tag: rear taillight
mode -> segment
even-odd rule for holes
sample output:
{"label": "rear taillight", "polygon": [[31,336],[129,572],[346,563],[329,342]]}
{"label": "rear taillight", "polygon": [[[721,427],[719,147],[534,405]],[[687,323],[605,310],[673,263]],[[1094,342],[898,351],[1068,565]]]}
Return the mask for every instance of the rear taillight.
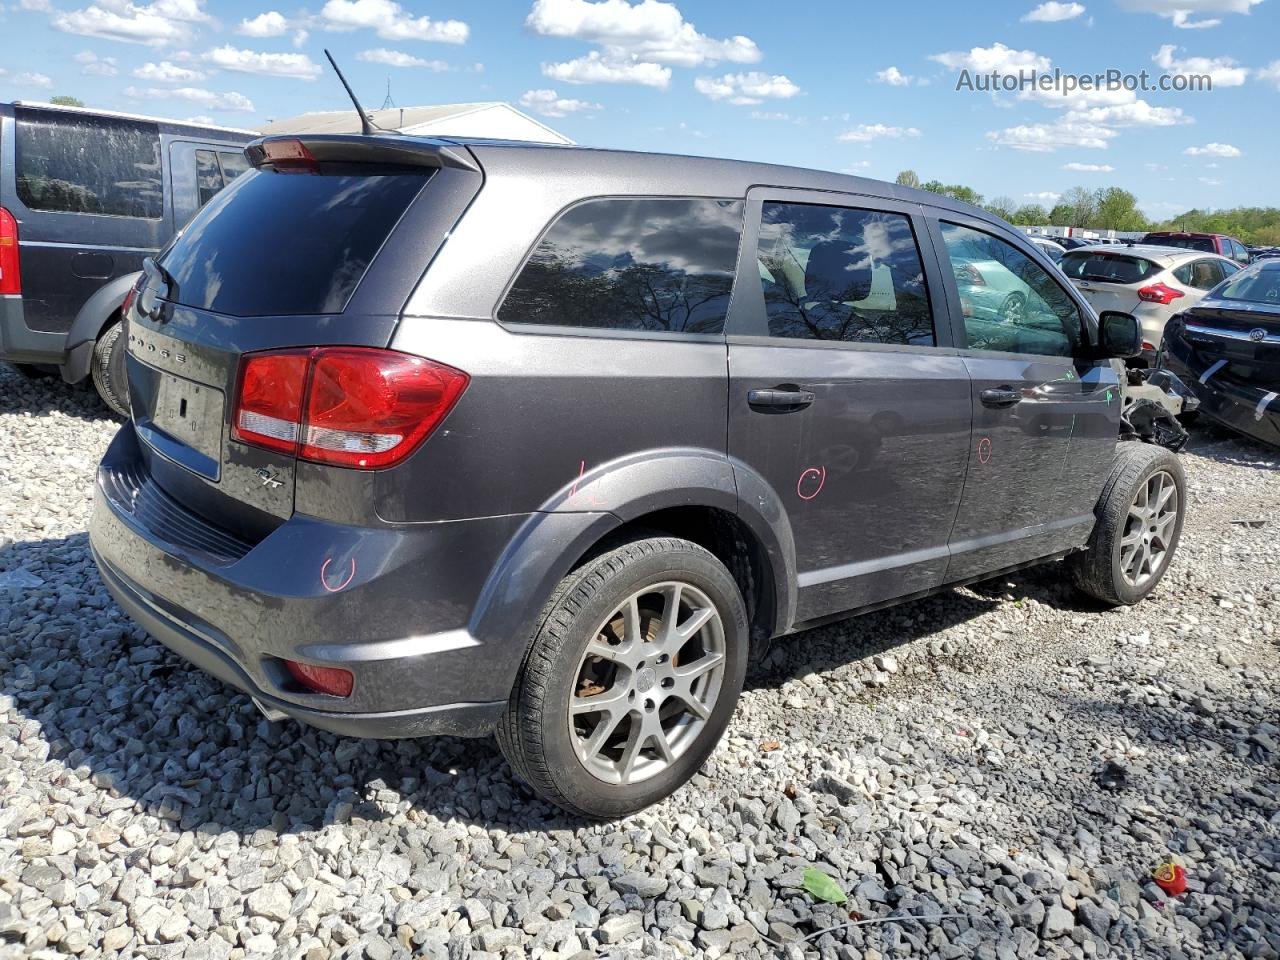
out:
{"label": "rear taillight", "polygon": [[144,271],[135,283],[128,291],[121,307],[121,316],[126,317],[128,312],[140,293],[147,281],[147,276]]}
{"label": "rear taillight", "polygon": [[311,174],[319,172],[318,162],[302,141],[294,139],[268,140],[260,146],[264,162],[270,163],[278,173],[304,173]]}
{"label": "rear taillight", "polygon": [[436,362],[387,350],[355,347],[324,347],[300,351],[283,351],[245,356],[242,364],[233,419],[233,436],[243,442],[291,454],[308,461],[362,469],[390,467],[412,453],[448,414],[470,381],[466,373]]}
{"label": "rear taillight", "polygon": [[284,660],[285,666],[294,680],[311,692],[316,692],[344,698],[351,694],[353,687],[353,675],[350,671],[340,668],[322,667],[291,660]]}
{"label": "rear taillight", "polygon": [[1153,351],[1156,349],[1154,344],[1150,343],[1149,341],[1143,340],[1141,348],[1144,351]]}
{"label": "rear taillight", "polygon": [[17,222],[10,212],[0,206],[0,295],[14,295],[21,294],[21,281],[19,265],[19,243]]}
{"label": "rear taillight", "polygon": [[1183,291],[1172,288],[1162,283],[1157,283],[1138,289],[1138,296],[1143,301],[1167,305],[1185,295]]}

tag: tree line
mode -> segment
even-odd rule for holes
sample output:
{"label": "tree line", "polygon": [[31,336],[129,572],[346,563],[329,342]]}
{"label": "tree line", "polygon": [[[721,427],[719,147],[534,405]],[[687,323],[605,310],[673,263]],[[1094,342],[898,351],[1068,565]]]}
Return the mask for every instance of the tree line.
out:
{"label": "tree line", "polygon": [[1078,185],[1067,190],[1050,209],[1039,203],[1020,204],[1009,196],[996,196],[989,200],[972,188],[962,184],[946,184],[937,180],[922,182],[913,170],[902,170],[895,180],[900,185],[917,188],[981,207],[1017,226],[1052,225],[1099,230],[1140,231],[1162,229],[1229,234],[1250,245],[1280,245],[1280,207],[1244,207],[1225,210],[1208,210],[1192,209],[1167,221],[1150,221],[1138,208],[1136,195],[1119,187],[1089,189]]}

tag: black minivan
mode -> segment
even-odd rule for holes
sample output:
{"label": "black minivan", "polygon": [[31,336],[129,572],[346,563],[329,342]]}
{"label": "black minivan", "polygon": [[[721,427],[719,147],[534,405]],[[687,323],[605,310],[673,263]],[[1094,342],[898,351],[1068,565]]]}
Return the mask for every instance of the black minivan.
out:
{"label": "black minivan", "polygon": [[123,344],[119,342],[121,306],[146,257],[155,253],[222,187],[248,169],[241,146],[257,135],[249,131],[48,104],[0,102],[0,360],[8,360],[28,374],[57,367],[67,382],[79,382],[89,375],[106,402],[118,412],[127,414],[129,399],[123,376]]}

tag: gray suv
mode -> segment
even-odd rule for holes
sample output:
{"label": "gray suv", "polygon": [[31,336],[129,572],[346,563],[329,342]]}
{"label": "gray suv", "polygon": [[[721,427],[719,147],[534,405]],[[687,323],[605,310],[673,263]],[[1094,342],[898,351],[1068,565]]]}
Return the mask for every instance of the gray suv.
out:
{"label": "gray suv", "polygon": [[698,770],[727,726],[747,668],[773,637],[1062,556],[1084,590],[1110,604],[1136,603],[1159,583],[1178,541],[1185,499],[1182,467],[1166,449],[1120,439],[1122,358],[1141,346],[1132,317],[1097,318],[1047,259],[1018,231],[972,207],[894,185],[834,174],[719,160],[493,142],[336,135],[259,139],[244,150],[253,169],[212,199],[146,271],[125,306],[132,413],[99,467],[91,542],[103,579],[123,608],[171,649],[252,696],[264,712],[351,736],[496,735],[515,772],[543,796],[581,815],[618,817],[665,797]]}

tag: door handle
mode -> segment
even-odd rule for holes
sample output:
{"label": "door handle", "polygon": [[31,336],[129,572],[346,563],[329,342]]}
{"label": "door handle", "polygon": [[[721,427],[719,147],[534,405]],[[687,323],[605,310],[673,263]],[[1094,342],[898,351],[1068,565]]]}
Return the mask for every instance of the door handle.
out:
{"label": "door handle", "polygon": [[749,405],[755,407],[798,409],[806,407],[815,401],[816,395],[811,391],[798,388],[786,387],[777,387],[765,389],[753,389],[748,392],[747,399]]}
{"label": "door handle", "polygon": [[1009,407],[1018,403],[1022,398],[1021,393],[1008,387],[983,389],[979,394],[979,399],[985,406],[997,408]]}

